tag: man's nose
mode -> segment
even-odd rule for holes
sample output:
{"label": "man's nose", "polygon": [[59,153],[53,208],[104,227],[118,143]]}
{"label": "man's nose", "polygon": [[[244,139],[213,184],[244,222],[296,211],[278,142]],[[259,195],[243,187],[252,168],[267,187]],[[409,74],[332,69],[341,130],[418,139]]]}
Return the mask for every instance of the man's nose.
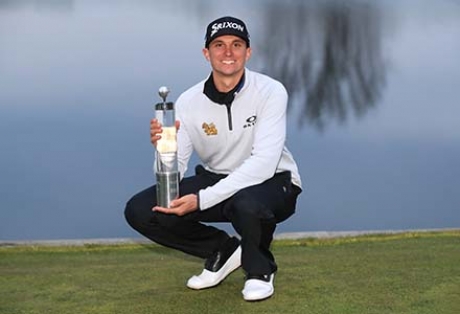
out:
{"label": "man's nose", "polygon": [[229,56],[232,54],[232,47],[231,46],[227,46],[225,52],[226,55]]}

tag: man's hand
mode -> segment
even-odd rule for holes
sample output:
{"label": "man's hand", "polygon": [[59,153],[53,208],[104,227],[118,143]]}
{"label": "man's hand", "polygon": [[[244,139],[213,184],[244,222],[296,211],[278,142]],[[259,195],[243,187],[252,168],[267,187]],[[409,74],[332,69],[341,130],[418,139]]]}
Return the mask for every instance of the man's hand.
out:
{"label": "man's hand", "polygon": [[[156,119],[152,119],[150,122],[150,140],[152,144],[156,147],[156,144],[159,139],[161,139],[161,134],[163,130],[162,127],[161,123]],[[179,130],[180,126],[180,123],[177,119],[175,122],[176,129]]]}
{"label": "man's hand", "polygon": [[167,214],[174,214],[179,216],[183,216],[198,209],[197,195],[193,194],[189,194],[177,199],[173,200],[170,204],[170,208],[166,208],[157,206],[155,206],[152,210],[160,212]]}

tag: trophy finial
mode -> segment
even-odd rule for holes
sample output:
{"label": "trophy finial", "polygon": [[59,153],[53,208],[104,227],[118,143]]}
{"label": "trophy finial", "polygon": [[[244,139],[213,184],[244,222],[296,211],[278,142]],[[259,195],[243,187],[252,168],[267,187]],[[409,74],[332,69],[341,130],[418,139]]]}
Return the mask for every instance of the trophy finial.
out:
{"label": "trophy finial", "polygon": [[159,88],[159,94],[160,96],[163,100],[163,102],[166,102],[166,99],[170,91],[167,86],[163,86]]}

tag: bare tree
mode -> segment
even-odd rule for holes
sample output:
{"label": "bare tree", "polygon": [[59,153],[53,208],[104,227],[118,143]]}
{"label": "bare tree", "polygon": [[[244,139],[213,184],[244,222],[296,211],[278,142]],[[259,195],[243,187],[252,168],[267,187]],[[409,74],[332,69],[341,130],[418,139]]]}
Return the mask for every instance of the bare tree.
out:
{"label": "bare tree", "polygon": [[266,6],[266,32],[262,41],[265,45],[259,49],[262,53],[263,71],[283,82],[293,98],[301,101],[301,113],[299,117],[299,124],[308,121],[322,130],[330,117],[344,123],[350,111],[359,117],[366,113],[370,107],[374,107],[380,96],[385,82],[385,67],[382,56],[381,45],[381,20],[378,9],[369,4],[359,4],[352,2],[329,2],[325,4],[297,2],[288,5],[280,3]]}

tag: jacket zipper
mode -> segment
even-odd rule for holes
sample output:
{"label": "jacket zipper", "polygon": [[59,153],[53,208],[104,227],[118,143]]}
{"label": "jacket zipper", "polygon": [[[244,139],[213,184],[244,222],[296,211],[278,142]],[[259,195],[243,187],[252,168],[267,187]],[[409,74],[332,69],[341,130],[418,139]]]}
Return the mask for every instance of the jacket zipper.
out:
{"label": "jacket zipper", "polygon": [[231,105],[232,104],[226,104],[228,120],[228,126],[230,131],[234,130],[233,129],[232,122]]}

